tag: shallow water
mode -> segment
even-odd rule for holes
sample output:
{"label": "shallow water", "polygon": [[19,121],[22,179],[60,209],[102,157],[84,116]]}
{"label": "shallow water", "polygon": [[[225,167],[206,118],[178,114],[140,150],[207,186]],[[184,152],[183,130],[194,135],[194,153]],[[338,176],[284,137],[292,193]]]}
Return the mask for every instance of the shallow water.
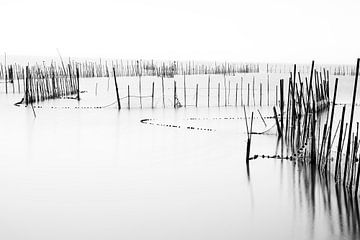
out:
{"label": "shallow water", "polygon": [[[0,141],[1,145],[0,158],[0,239],[265,239],[358,239],[360,230],[358,199],[337,188],[332,181],[311,173],[311,169],[291,161],[268,159],[258,159],[250,162],[250,168],[247,172],[245,161],[246,132],[243,108],[231,106],[224,108],[217,108],[217,83],[222,81],[222,77],[214,77],[214,91],[211,105],[216,107],[207,108],[207,76],[191,76],[187,81],[190,103],[194,103],[194,86],[201,77],[202,88],[199,108],[192,107],[176,109],[171,108],[173,80],[168,80],[166,109],[162,109],[161,86],[156,87],[157,109],[151,109],[151,100],[144,100],[143,109],[139,109],[139,99],[131,98],[132,110],[127,110],[127,99],[121,100],[124,107],[119,113],[115,104],[102,108],[96,108],[114,103],[115,97],[111,80],[107,89],[107,79],[82,79],[82,100],[64,99],[35,104],[36,119],[31,108],[17,107],[12,104],[22,97],[16,94],[0,94]],[[252,154],[275,155],[277,142],[272,130],[266,135],[253,135]],[[132,89],[137,90],[138,79],[120,79],[121,96],[126,96],[128,82],[132,84]],[[253,106],[246,111],[254,111],[255,117],[254,129],[266,129]],[[143,82],[143,95],[149,95],[152,80],[162,83],[160,79],[151,78]],[[141,119],[152,119],[155,123],[180,126],[175,128],[140,123]],[[273,114],[270,106],[259,108],[265,117]],[[243,75],[251,83],[253,75]],[[230,92],[230,98],[234,106],[234,92]],[[210,128],[215,131],[203,131],[196,128]],[[266,76],[262,75],[257,78],[264,80],[266,90]],[[273,125],[270,120],[265,119],[269,126]],[[99,87],[95,96],[96,82]],[[345,99],[346,93],[338,97]],[[182,89],[177,93],[182,97]],[[189,125],[196,129],[187,129]],[[183,81],[180,75],[178,82]]]}

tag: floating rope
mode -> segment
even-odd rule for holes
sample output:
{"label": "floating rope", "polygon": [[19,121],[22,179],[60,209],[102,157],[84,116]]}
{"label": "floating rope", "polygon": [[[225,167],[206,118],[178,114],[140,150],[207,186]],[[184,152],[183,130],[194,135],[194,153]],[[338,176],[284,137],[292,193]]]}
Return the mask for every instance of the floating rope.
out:
{"label": "floating rope", "polygon": [[208,131],[216,131],[215,129],[207,128],[196,127],[190,126],[183,126],[171,124],[156,123],[152,121],[154,121],[154,119],[143,119],[139,121],[142,122],[140,123],[147,124],[157,126],[166,127],[179,128],[183,128],[191,130]]}

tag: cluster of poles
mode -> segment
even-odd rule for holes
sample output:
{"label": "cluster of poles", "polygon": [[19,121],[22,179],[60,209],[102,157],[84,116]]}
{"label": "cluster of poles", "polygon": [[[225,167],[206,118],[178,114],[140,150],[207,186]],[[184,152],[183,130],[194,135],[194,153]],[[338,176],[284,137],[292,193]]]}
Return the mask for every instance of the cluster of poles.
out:
{"label": "cluster of poles", "polygon": [[[35,102],[45,101],[44,100],[60,98],[65,96],[76,95],[77,99],[80,100],[80,91],[79,76],[79,72],[78,68],[73,69],[70,64],[68,66],[67,75],[60,77],[54,69],[46,72],[41,71],[41,69],[37,69],[35,68],[31,69],[27,66],[25,69],[24,94],[24,101],[25,105],[31,104]],[[64,69],[65,73],[67,71]]]}
{"label": "cluster of poles", "polygon": [[[330,101],[329,90],[329,72],[324,70],[322,74],[314,68],[314,61],[312,62],[310,75],[309,79],[302,80],[300,73],[297,73],[295,64],[289,82],[287,102],[285,106],[284,91],[284,81],[280,80],[280,108],[273,107],[274,117],[276,123],[278,136],[281,141],[281,156],[283,156],[283,146],[285,145],[288,153],[292,154],[292,159],[296,159],[302,162],[308,163],[312,166],[317,167],[320,172],[325,175],[333,174],[336,182],[341,183],[348,188],[354,190],[357,195],[359,188],[360,175],[359,148],[359,122],[357,122],[355,131],[353,130],[354,120],[354,111],[359,71],[359,67],[360,59],[357,60],[355,78],[349,123],[345,123],[345,114],[346,106],[342,106],[341,118],[333,135],[334,120],[338,82],[338,78],[336,78],[332,101]],[[251,140],[252,127],[248,131],[248,142],[246,160],[248,165],[250,159],[249,155]],[[334,144],[337,141],[336,151],[332,151]],[[252,126],[252,117],[250,125]]]}

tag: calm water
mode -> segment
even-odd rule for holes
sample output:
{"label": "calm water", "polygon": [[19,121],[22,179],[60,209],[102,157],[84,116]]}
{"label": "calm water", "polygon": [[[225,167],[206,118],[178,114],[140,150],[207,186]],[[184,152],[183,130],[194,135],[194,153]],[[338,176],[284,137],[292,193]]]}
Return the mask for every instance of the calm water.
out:
{"label": "calm water", "polygon": [[[0,108],[0,226],[0,239],[285,239],[358,239],[360,231],[358,199],[335,185],[332,180],[323,178],[306,166],[286,160],[260,159],[251,162],[249,173],[246,169],[245,160],[246,134],[243,111],[242,107],[234,107],[236,82],[239,83],[239,105],[240,101],[240,76],[229,77],[230,83],[229,108],[207,107],[207,76],[192,76],[187,79],[188,105],[195,105],[195,85],[199,82],[199,108],[162,109],[161,80],[154,78],[143,79],[143,96],[151,95],[151,82],[155,81],[156,109],[151,109],[151,98],[143,99],[143,110],[139,109],[138,78],[119,79],[121,97],[127,96],[127,84],[131,84],[131,111],[127,110],[127,98],[122,99],[123,108],[119,113],[116,109],[113,82],[106,79],[82,79],[82,102],[66,98],[35,105],[36,119],[31,108],[17,107],[12,104],[22,97],[16,94],[5,95],[1,83]],[[252,154],[275,154],[277,144],[275,132],[271,129],[266,136],[253,135]],[[341,78],[339,102],[350,102],[353,82],[352,78]],[[171,107],[173,95],[173,80],[166,79],[165,85],[165,105]],[[223,76],[212,78],[211,105],[217,106],[217,83],[223,84]],[[258,107],[249,107],[247,112],[254,111],[255,116],[254,129],[267,129],[257,114]],[[270,76],[270,105],[274,104],[275,87],[279,76]],[[255,75],[257,87],[262,79],[264,95],[263,104],[267,106],[266,87],[266,75]],[[247,83],[252,84],[252,75],[244,75],[243,102],[247,101]],[[183,81],[180,75],[177,80],[179,100],[183,103]],[[141,119],[151,119],[160,125],[177,125],[177,128],[145,124],[141,123]],[[265,106],[260,109],[264,117],[272,115],[271,107]],[[215,131],[189,130],[189,126],[196,128],[209,128]],[[270,119],[264,119],[269,126],[274,125]],[[224,92],[221,88],[221,100],[224,105]]]}

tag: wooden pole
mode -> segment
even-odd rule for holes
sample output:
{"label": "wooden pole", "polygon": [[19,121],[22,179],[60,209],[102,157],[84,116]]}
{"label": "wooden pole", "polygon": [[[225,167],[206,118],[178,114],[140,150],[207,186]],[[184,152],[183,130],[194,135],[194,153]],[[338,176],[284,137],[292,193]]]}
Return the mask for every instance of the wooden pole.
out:
{"label": "wooden pole", "polygon": [[198,84],[196,84],[196,102],[195,106],[198,107]]}
{"label": "wooden pole", "polygon": [[152,96],[151,94],[152,98],[152,108],[154,108],[154,82],[152,82]]}
{"label": "wooden pole", "polygon": [[284,130],[284,115],[283,117],[284,109],[284,86],[283,79],[280,79],[280,116],[281,130],[282,134]]}
{"label": "wooden pole", "polygon": [[80,101],[80,90],[79,75],[79,69],[77,66],[76,70],[76,74],[77,84],[77,100]]}
{"label": "wooden pole", "polygon": [[[339,139],[337,149],[336,161],[335,168],[335,181],[339,178],[338,174],[341,174],[341,162],[342,144],[343,134],[345,110],[346,106],[344,104],[342,111],[340,126]],[[345,129],[345,133],[346,135],[346,131]]]}
{"label": "wooden pole", "polygon": [[176,90],[176,81],[174,81],[174,90],[173,103],[173,107],[176,108],[176,93],[177,95]]}
{"label": "wooden pole", "polygon": [[332,107],[330,119],[329,126],[328,138],[327,151],[326,156],[325,169],[327,169],[328,164],[330,155],[331,153],[331,146],[332,130],[333,122],[335,107],[337,91],[338,83],[338,78],[336,78],[335,82],[334,93],[332,101]]}
{"label": "wooden pole", "polygon": [[352,102],[350,119],[349,128],[348,142],[346,151],[345,160],[344,179],[344,184],[346,181],[346,173],[348,169],[348,163],[350,155],[351,143],[351,137],[352,129],[354,114],[354,110],[356,98],[357,85],[358,81],[359,70],[360,58],[357,59],[357,60],[355,80],[353,93],[353,97]]}
{"label": "wooden pole", "polygon": [[278,136],[281,137],[282,135],[281,128],[278,120],[278,116],[275,105],[273,108],[274,116],[278,132]]}
{"label": "wooden pole", "polygon": [[121,108],[121,106],[120,99],[118,89],[117,81],[116,79],[115,68],[113,68],[114,78],[115,88],[117,99],[118,106],[118,110],[122,109]]}
{"label": "wooden pole", "polygon": [[237,108],[238,96],[238,83],[236,83],[235,97],[235,105]]}
{"label": "wooden pole", "polygon": [[225,108],[227,105],[227,94],[226,81],[226,77],[224,72],[224,98]]}

